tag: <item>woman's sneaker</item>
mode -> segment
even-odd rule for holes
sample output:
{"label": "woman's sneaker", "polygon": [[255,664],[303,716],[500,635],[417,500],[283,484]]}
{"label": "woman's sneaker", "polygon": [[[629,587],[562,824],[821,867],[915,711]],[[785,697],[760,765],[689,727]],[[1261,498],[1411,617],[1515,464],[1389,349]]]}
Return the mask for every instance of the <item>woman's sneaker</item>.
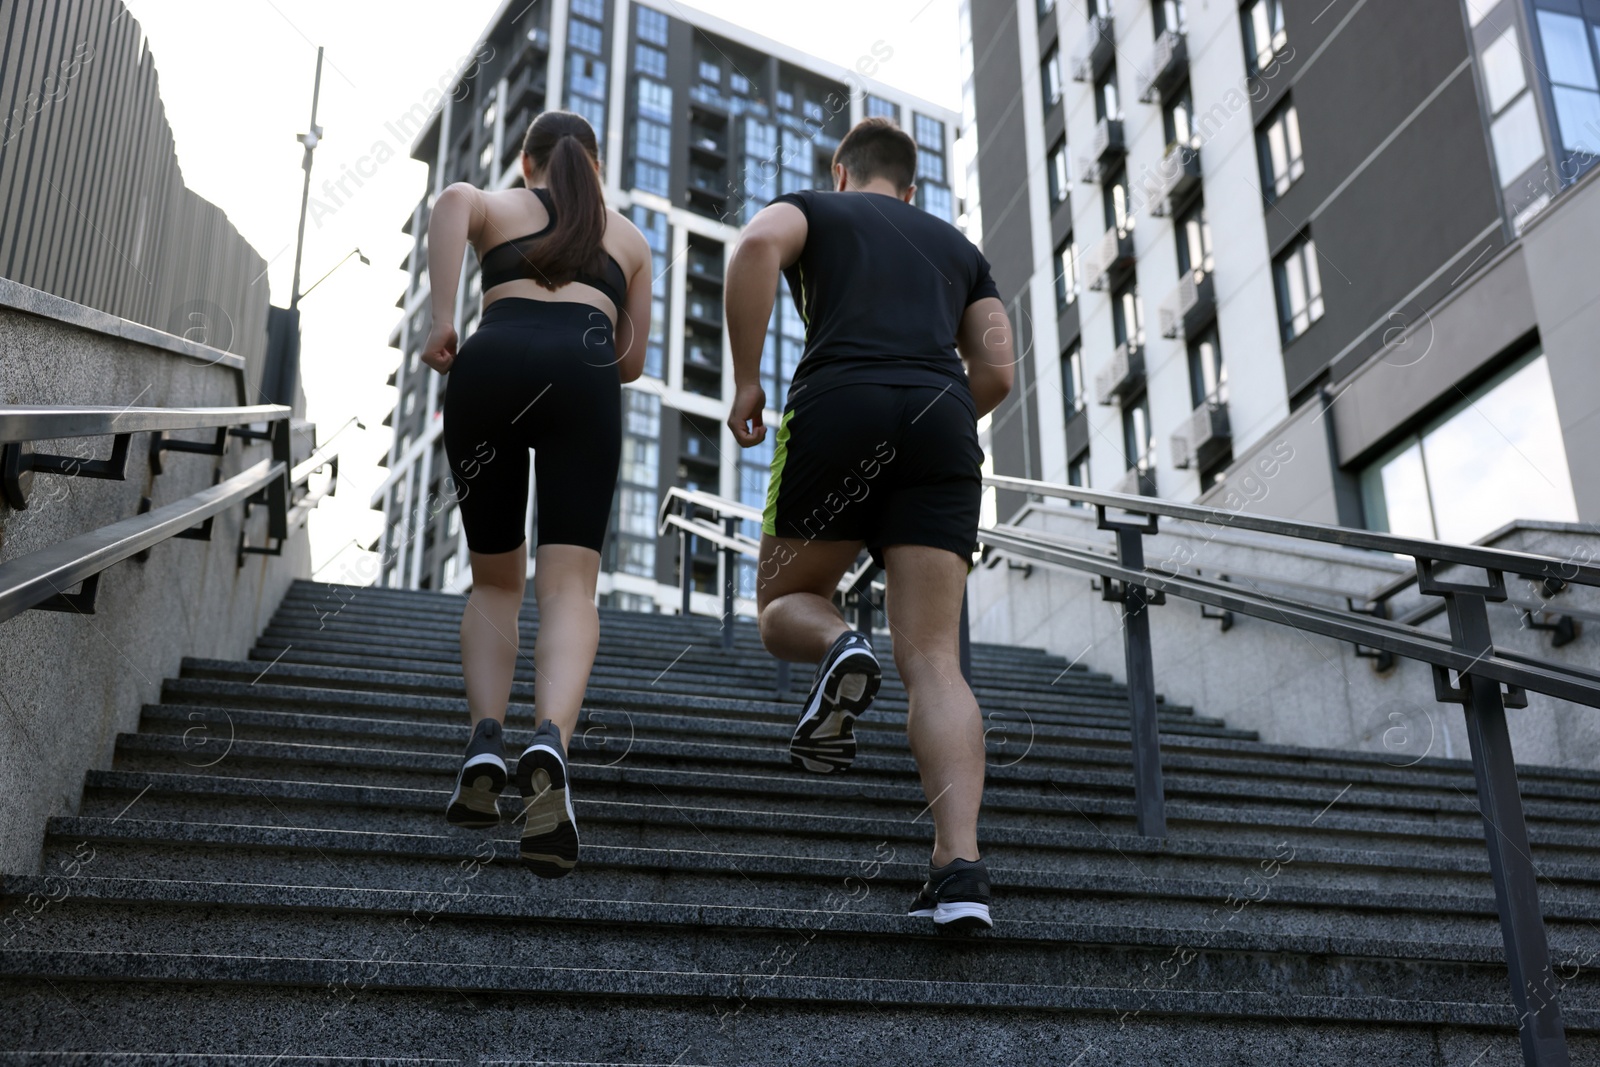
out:
{"label": "woman's sneaker", "polygon": [[866,635],[850,630],[835,641],[819,665],[790,744],[791,761],[797,766],[816,773],[831,773],[846,770],[857,754],[852,724],[869,707],[881,683],[881,668]]}
{"label": "woman's sneaker", "polygon": [[467,747],[463,764],[447,807],[446,816],[450,823],[468,828],[483,829],[499,825],[498,797],[508,782],[508,772],[503,756],[503,731],[500,723],[492,719],[482,719],[475,727]]}
{"label": "woman's sneaker", "polygon": [[991,890],[988,872],[983,860],[973,861],[959,858],[942,867],[930,868],[929,877],[907,914],[913,917],[931,918],[941,928],[957,930],[989,929],[993,926],[990,914]]}
{"label": "woman's sneaker", "polygon": [[536,875],[546,878],[559,878],[571,872],[579,857],[579,840],[570,795],[567,760],[559,729],[548,719],[535,731],[533,740],[518,759],[516,777],[524,802],[524,823],[521,836],[520,859]]}

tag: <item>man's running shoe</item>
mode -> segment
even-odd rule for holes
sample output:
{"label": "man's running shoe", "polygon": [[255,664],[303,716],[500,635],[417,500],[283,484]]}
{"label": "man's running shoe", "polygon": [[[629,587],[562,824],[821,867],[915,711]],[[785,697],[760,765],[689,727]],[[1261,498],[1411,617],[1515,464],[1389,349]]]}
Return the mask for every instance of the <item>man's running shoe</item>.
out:
{"label": "man's running shoe", "polygon": [[524,802],[524,823],[521,836],[520,859],[536,875],[546,878],[560,878],[573,871],[579,855],[579,839],[569,791],[567,758],[558,728],[548,719],[535,731],[533,740],[518,759],[516,777]]}
{"label": "man's running shoe", "polygon": [[468,828],[483,829],[496,826],[499,822],[498,798],[508,781],[508,771],[503,756],[503,731],[500,723],[492,719],[482,719],[474,728],[465,753],[464,762],[447,807],[446,816],[450,823]]}
{"label": "man's running shoe", "polygon": [[797,766],[816,773],[831,773],[846,770],[857,754],[852,724],[869,707],[881,683],[881,668],[866,635],[850,630],[836,640],[820,663],[790,744],[791,761]]}
{"label": "man's running shoe", "polygon": [[930,918],[941,928],[957,930],[992,929],[990,912],[991,890],[988,871],[982,860],[974,861],[959,858],[942,867],[930,868],[929,877],[908,913],[912,917]]}

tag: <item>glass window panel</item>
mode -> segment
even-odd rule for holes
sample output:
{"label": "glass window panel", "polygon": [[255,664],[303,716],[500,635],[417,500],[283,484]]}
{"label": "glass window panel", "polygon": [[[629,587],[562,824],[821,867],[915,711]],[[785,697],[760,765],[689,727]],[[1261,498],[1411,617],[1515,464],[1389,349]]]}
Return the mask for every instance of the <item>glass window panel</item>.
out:
{"label": "glass window panel", "polygon": [[1541,130],[1532,94],[1524,93],[1518,100],[1504,111],[1491,125],[1491,138],[1501,181],[1507,185],[1544,156],[1544,147]]}
{"label": "glass window panel", "polygon": [[639,7],[637,19],[637,36],[641,39],[665,47],[668,42],[668,19],[663,13],[644,7]]}
{"label": "glass window panel", "polygon": [[1367,492],[1369,525],[1398,535],[1432,539],[1436,538],[1430,506],[1420,444],[1413,444],[1381,467],[1369,481],[1373,488]]}
{"label": "glass window panel", "polygon": [[915,117],[915,139],[920,146],[943,152],[945,139],[943,122],[917,113]]}
{"label": "glass window panel", "polygon": [[1600,153],[1600,93],[1566,87],[1557,85],[1552,90],[1561,144],[1568,150]]}
{"label": "glass window panel", "polygon": [[1517,31],[1512,26],[1484,50],[1481,57],[1490,113],[1498,115],[1526,86],[1523,63]]}
{"label": "glass window panel", "polygon": [[605,11],[605,5],[604,0],[573,0],[570,10],[572,14],[598,21],[604,21]]}
{"label": "glass window panel", "polygon": [[1517,370],[1424,437],[1422,443],[1439,539],[1458,542],[1473,542],[1513,518],[1577,521],[1576,511],[1565,449],[1546,361],[1542,355]]}
{"label": "glass window panel", "polygon": [[569,23],[568,43],[571,48],[598,55],[602,53],[603,34],[599,26],[583,21],[575,19]]}
{"label": "glass window panel", "polygon": [[1593,59],[1590,53],[1585,22],[1581,17],[1541,9],[1536,13],[1543,46],[1546,72],[1553,83],[1579,88],[1598,89]]}
{"label": "glass window panel", "polygon": [[639,42],[635,47],[634,56],[634,65],[637,70],[661,78],[666,78],[667,55],[665,51]]}

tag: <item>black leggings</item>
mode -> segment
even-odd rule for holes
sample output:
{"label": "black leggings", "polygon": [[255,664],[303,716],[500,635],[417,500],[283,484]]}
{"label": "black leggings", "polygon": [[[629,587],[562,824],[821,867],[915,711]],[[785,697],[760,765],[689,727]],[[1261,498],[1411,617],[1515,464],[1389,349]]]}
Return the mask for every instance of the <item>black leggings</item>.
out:
{"label": "black leggings", "polygon": [[573,544],[600,551],[608,526],[621,452],[621,387],[611,323],[600,309],[578,303],[502,297],[485,309],[479,327],[461,346],[448,377],[443,412],[443,435],[468,546],[475,553],[505,553],[524,543],[530,448],[534,450],[538,544]]}

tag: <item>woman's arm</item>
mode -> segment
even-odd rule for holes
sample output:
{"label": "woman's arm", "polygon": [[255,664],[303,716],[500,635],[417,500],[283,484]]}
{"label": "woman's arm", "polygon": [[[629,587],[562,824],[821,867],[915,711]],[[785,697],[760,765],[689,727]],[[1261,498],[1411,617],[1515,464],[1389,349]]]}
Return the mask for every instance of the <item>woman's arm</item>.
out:
{"label": "woman's arm", "polygon": [[486,215],[482,192],[464,181],[447,186],[437,198],[430,216],[428,232],[428,265],[432,327],[420,359],[441,373],[447,373],[455,357],[457,337],[454,325],[455,302],[467,242],[481,231]]}
{"label": "woman's arm", "polygon": [[632,222],[613,212],[612,225],[622,224],[625,246],[636,265],[628,280],[625,304],[619,311],[615,340],[621,382],[633,382],[643,375],[651,328],[653,269],[653,261],[648,243]]}

